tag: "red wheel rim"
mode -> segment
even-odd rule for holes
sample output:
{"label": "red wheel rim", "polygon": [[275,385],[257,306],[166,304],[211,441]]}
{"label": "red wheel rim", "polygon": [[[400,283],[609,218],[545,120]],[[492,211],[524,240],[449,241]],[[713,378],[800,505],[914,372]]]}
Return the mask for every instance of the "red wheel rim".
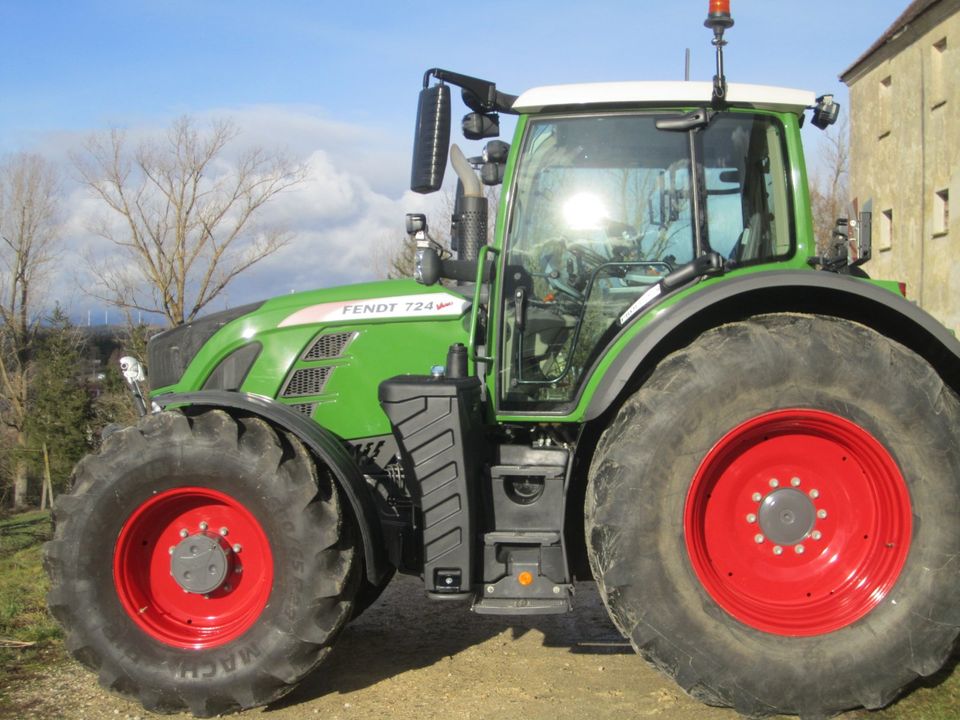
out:
{"label": "red wheel rim", "polygon": [[[135,624],[156,640],[176,647],[196,649],[220,646],[240,636],[254,624],[265,606],[271,592],[273,562],[268,540],[259,522],[243,504],[221,492],[201,487],[182,487],[157,494],[137,508],[120,530],[114,553],[114,582],[121,604]],[[218,587],[207,593],[187,592],[172,575],[172,551],[191,537],[220,548],[216,553],[225,564],[224,577]]]}
{"label": "red wheel rim", "polygon": [[909,493],[898,466],[884,447],[862,427],[834,414],[815,410],[791,409],[762,414],[732,429],[711,449],[698,468],[687,495],[684,514],[686,546],[694,571],[710,596],[731,616],[758,630],[788,636],[813,636],[837,630],[862,618],[882,601],[898,578],[909,550],[912,519]]}

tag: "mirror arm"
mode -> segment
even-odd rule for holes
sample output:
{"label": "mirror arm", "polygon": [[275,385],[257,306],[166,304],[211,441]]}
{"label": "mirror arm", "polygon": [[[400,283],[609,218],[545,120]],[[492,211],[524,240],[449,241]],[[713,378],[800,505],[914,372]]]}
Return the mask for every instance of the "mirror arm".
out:
{"label": "mirror arm", "polygon": [[499,92],[493,82],[439,68],[431,68],[424,73],[423,84],[424,88],[428,87],[431,76],[442,82],[447,82],[462,89],[464,102],[472,110],[483,113],[498,111],[510,114],[518,114],[512,108],[518,96]]}

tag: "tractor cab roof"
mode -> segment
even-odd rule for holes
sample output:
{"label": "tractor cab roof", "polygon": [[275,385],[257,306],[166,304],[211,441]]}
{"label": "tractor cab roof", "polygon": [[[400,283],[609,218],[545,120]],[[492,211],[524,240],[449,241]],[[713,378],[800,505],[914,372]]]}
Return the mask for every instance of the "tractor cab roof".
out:
{"label": "tractor cab roof", "polygon": [[[544,86],[531,89],[521,94],[510,108],[517,113],[537,113],[550,110],[635,106],[657,107],[710,105],[712,98],[713,84],[709,82],[671,81],[647,81],[643,82],[616,82]],[[815,92],[779,87],[748,84],[729,83],[725,104],[732,106],[801,114],[816,103]]]}

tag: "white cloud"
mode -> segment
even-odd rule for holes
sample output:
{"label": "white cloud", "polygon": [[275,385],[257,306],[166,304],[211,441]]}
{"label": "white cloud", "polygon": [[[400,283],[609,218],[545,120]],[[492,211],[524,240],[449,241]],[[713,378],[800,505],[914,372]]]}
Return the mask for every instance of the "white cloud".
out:
{"label": "white cloud", "polygon": [[[212,118],[232,118],[241,132],[230,151],[238,153],[253,145],[282,149],[290,159],[305,163],[309,171],[308,180],[278,196],[263,208],[256,225],[285,228],[293,234],[290,244],[247,271],[230,286],[224,299],[211,305],[211,310],[283,293],[375,279],[386,263],[378,256],[403,237],[404,212],[430,212],[439,204],[436,196],[423,197],[407,190],[410,142],[406,137],[398,138],[378,128],[346,124],[326,119],[317,108],[258,107],[212,111],[196,117],[200,126]],[[49,137],[49,146],[33,149],[57,158],[64,165],[65,190],[63,234],[64,246],[60,277],[48,302],[68,303],[75,317],[85,318],[91,309],[95,320],[103,317],[103,303],[84,295],[91,282],[84,269],[84,256],[115,257],[118,250],[91,231],[100,219],[108,216],[107,208],[76,182],[76,172],[67,159],[71,152],[81,152],[87,134],[58,133]],[[130,145],[165,131],[166,123],[128,125],[126,129]]]}

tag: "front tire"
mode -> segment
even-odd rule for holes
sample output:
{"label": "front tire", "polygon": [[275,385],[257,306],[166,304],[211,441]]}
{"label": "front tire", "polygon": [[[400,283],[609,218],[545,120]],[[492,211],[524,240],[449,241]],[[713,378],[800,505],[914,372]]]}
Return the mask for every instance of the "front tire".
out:
{"label": "front tire", "polygon": [[949,656],[958,633],[960,570],[953,560],[960,551],[960,442],[960,402],[928,365],[911,351],[858,324],[822,316],[769,315],[712,329],[661,363],[641,390],[628,399],[601,440],[591,468],[586,514],[587,539],[593,571],[612,618],[638,651],[696,698],[753,715],[788,712],[816,718],[858,706],[877,708],[889,703],[913,679],[936,672]]}
{"label": "front tire", "polygon": [[138,699],[149,710],[168,712],[186,709],[198,716],[208,716],[268,703],[284,694],[323,659],[350,614],[358,577],[352,535],[330,473],[316,465],[296,437],[278,433],[258,417],[235,418],[218,409],[191,415],[163,411],[107,438],[99,454],[85,458],[75,470],[74,491],[57,502],[55,538],[46,546],[45,563],[51,578],[49,608],[66,629],[66,646],[79,661],[98,671],[101,684],[108,689]]}

